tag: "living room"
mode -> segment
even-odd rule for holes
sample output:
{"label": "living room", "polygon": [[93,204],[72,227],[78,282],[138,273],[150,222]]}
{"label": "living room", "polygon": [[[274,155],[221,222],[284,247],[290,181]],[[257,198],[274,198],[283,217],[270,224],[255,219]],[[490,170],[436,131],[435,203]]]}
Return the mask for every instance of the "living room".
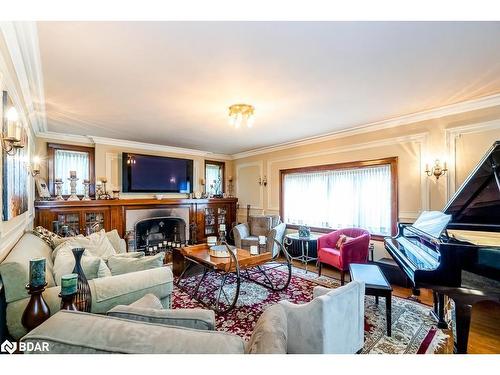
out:
{"label": "living room", "polygon": [[[498,354],[500,350],[500,52],[500,22],[472,17],[471,21],[416,15],[417,21],[360,20],[322,16],[256,19],[228,14],[226,21],[200,16],[159,19],[153,16],[115,18],[104,10],[101,17],[77,16],[51,9],[29,21],[15,13],[0,23],[1,161],[0,284],[0,338],[2,354],[76,354],[213,354],[207,361],[218,360],[216,354],[262,354],[350,354],[349,358],[374,358],[365,354],[428,354],[423,361],[435,361],[433,354],[445,354],[452,367],[457,354]],[[330,356],[322,356],[317,365],[326,365]],[[282,366],[274,359],[264,359],[274,366]]]}

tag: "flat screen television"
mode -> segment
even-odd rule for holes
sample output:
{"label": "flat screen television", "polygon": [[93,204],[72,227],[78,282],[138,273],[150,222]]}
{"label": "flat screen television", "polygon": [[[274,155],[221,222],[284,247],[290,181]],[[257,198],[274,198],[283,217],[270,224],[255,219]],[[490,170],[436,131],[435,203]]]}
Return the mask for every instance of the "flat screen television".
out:
{"label": "flat screen television", "polygon": [[168,157],[164,157],[131,153],[122,153],[122,191],[126,193],[192,193],[193,169],[193,161],[188,159],[184,159]]}

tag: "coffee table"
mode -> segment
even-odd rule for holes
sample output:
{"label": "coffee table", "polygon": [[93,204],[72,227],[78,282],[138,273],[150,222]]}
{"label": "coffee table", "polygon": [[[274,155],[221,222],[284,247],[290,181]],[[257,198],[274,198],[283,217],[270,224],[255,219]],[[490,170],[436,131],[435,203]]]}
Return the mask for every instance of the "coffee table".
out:
{"label": "coffee table", "polygon": [[[248,250],[237,248],[234,252],[229,249],[229,257],[225,258],[210,256],[209,247],[206,243],[182,248],[181,252],[186,262],[184,269],[176,281],[176,286],[188,293],[191,297],[207,307],[219,313],[225,313],[234,308],[240,295],[241,282],[243,278],[275,291],[287,289],[291,279],[291,259],[285,248],[278,242],[280,251],[273,255],[270,251],[252,256]],[[196,265],[201,266],[203,271],[199,275],[189,276],[189,270]],[[276,276],[276,273],[270,274],[272,269],[281,269],[285,272],[277,274],[282,278]]]}
{"label": "coffee table", "polygon": [[385,297],[386,301],[386,313],[387,335],[391,337],[391,309],[392,288],[391,286],[378,266],[373,264],[350,264],[349,268],[351,280],[362,281],[365,283],[365,295],[375,296],[377,305],[380,297]]}

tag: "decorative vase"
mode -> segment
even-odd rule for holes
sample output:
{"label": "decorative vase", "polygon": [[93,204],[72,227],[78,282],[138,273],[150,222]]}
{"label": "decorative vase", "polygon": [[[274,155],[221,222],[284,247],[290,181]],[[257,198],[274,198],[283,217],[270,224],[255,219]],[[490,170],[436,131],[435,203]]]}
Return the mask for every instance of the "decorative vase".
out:
{"label": "decorative vase", "polygon": [[91,308],[91,304],[92,300],[90,287],[84,273],[83,269],[81,265],[81,259],[86,248],[73,248],[72,250],[75,260],[75,266],[73,270],[78,276],[77,292],[75,298],[74,303],[78,311],[90,312]]}

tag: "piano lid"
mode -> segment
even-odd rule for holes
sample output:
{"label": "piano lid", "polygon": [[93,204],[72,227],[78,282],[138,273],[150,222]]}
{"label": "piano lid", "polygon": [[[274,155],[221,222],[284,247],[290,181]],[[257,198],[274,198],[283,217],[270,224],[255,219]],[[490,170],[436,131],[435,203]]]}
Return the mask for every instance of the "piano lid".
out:
{"label": "piano lid", "polygon": [[453,215],[448,228],[453,229],[479,230],[500,232],[500,141],[496,141],[447,204],[442,212]]}

